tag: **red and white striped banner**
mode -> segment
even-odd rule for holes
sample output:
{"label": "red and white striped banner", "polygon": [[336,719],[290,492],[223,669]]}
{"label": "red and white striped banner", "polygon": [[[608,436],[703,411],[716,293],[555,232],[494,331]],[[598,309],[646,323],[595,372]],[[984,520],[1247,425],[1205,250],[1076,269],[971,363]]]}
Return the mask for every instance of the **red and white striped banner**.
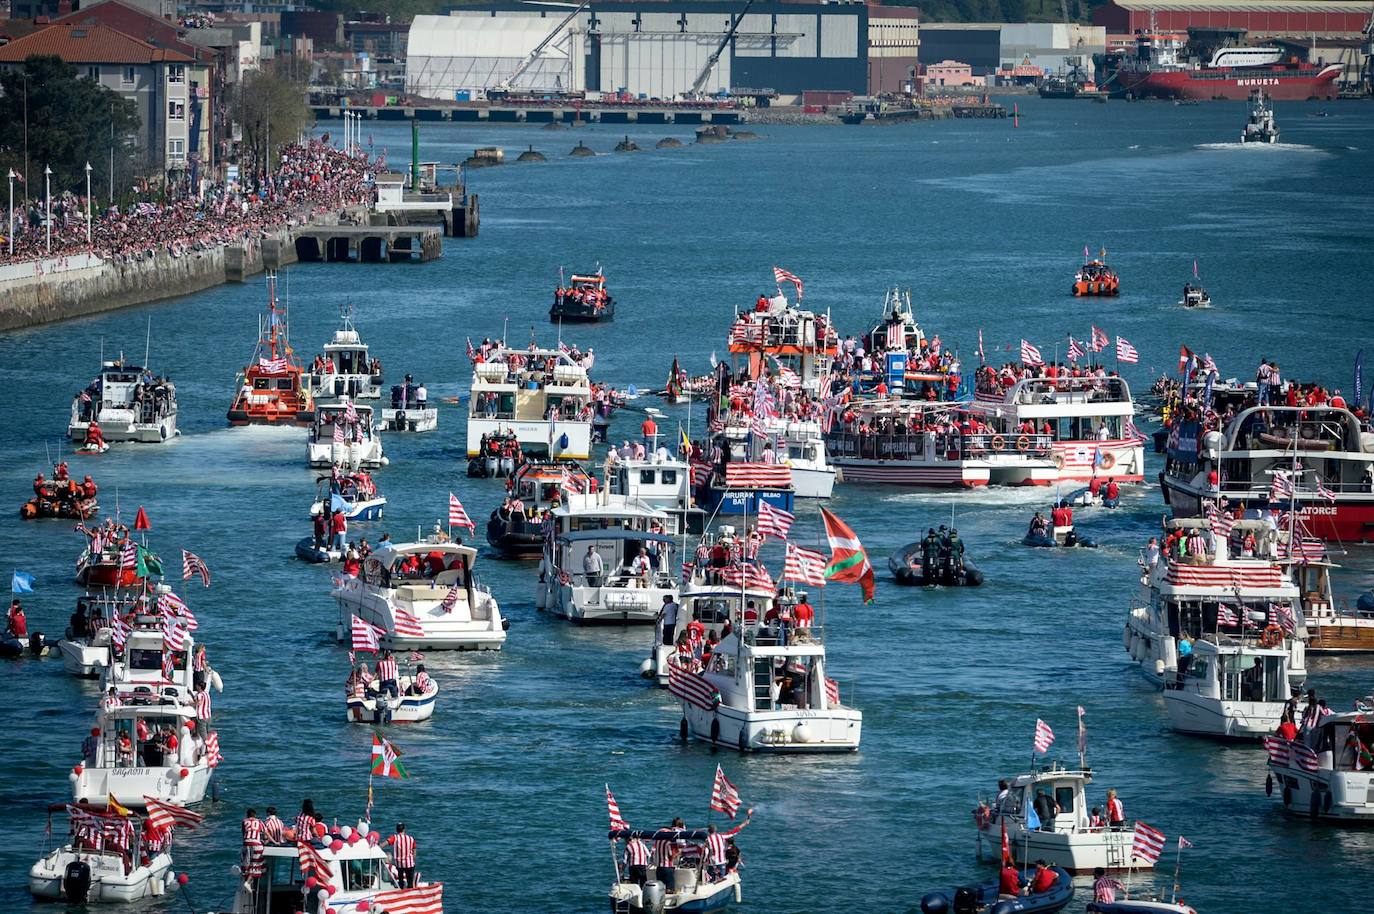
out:
{"label": "red and white striped banner", "polygon": [[1151,864],[1156,863],[1162,853],[1165,841],[1165,835],[1158,830],[1142,822],[1137,822],[1135,827],[1132,854],[1133,858],[1146,861]]}
{"label": "red and white striped banner", "polygon": [[628,825],[622,816],[617,802],[614,797],[607,783],[606,788],[606,798],[608,809],[611,830],[617,830],[628,829]]}
{"label": "red and white striped banner", "polygon": [[475,526],[468,515],[458,498],[450,492],[449,503],[448,526],[465,527],[471,530],[475,530]]}
{"label": "red and white striped banner", "polygon": [[1206,587],[1231,588],[1237,586],[1259,588],[1277,588],[1282,586],[1283,577],[1281,569],[1276,565],[1251,568],[1241,568],[1232,566],[1198,565],[1175,563],[1169,567],[1166,577],[1168,583]]}
{"label": "red and white striped banner", "polygon": [[1290,745],[1293,763],[1298,767],[1308,772],[1316,772],[1320,767],[1318,756],[1312,748],[1302,741],[1292,741]]}
{"label": "red and white striped banner", "polygon": [[775,589],[775,583],[766,568],[760,565],[752,564],[735,564],[722,569],[721,574],[722,581],[726,584],[732,586],[742,586],[746,588],[771,591]]}
{"label": "red and white striped banner", "polygon": [[176,826],[180,826],[189,828],[194,827],[204,820],[204,815],[145,795],[144,799],[148,820],[156,831],[163,833]]}
{"label": "red and white striped banner", "polygon": [[786,488],[792,486],[791,468],[785,464],[741,463],[726,463],[726,488]]}
{"label": "red and white striped banner", "polygon": [[222,762],[223,758],[219,745],[217,731],[210,731],[205,740],[206,763],[208,767],[213,768],[217,767]]}
{"label": "red and white striped banner", "polygon": [[759,505],[757,529],[765,537],[772,536],[780,540],[786,540],[791,527],[795,520],[795,514],[763,502]]}
{"label": "red and white striped banner", "polygon": [[1040,350],[1024,339],[1022,339],[1020,345],[1020,356],[1022,363],[1027,366],[1034,367],[1044,365]]}
{"label": "red and white striped banner", "polygon": [[314,845],[306,840],[297,839],[299,869],[304,877],[313,876],[322,883],[329,885],[331,872],[328,862]]}
{"label": "red and white striped banner", "polygon": [[669,671],[669,692],[679,698],[704,710],[710,710],[715,705],[716,689],[701,676],[681,667],[675,656],[670,656],[668,663]]}
{"label": "red and white striped banner", "polygon": [[753,323],[746,318],[737,321],[730,329],[727,340],[729,346],[745,346],[762,344],[764,325]]}
{"label": "red and white striped banner", "polygon": [[1281,737],[1271,735],[1263,737],[1263,745],[1268,755],[1269,761],[1274,764],[1286,767],[1290,766],[1291,754],[1289,742]]}
{"label": "red and white striped banner", "polygon": [[1037,718],[1033,746],[1036,753],[1043,754],[1047,752],[1054,740],[1054,735],[1052,730],[1047,723]]}
{"label": "red and white striped banner", "polygon": [[379,649],[379,644],[377,632],[373,627],[359,617],[353,616],[351,623],[352,650],[357,651],[365,651],[376,653]]}
{"label": "red and white striped banner", "polygon": [[1118,336],[1116,339],[1116,357],[1118,361],[1128,363],[1138,363],[1138,350],[1124,338]]}
{"label": "red and white striped banner", "polygon": [[832,707],[840,705],[841,701],[840,688],[838,681],[828,678],[825,679],[825,692],[827,704]]}
{"label": "red and white striped banner", "polygon": [[419,618],[404,610],[398,608],[394,615],[394,623],[395,633],[400,636],[420,638],[424,636],[424,631]]}
{"label": "red and white striped banner", "polygon": [[819,587],[826,586],[825,569],[828,559],[824,554],[788,543],[783,575],[784,579]]}
{"label": "red and white striped banner", "polygon": [[433,883],[427,885],[379,893],[372,898],[371,911],[377,914],[443,914],[442,896],[444,883]]}
{"label": "red and white striped banner", "polygon": [[742,802],[737,789],[724,775],[722,767],[718,764],[717,770],[713,784],[710,807],[713,810],[723,812],[733,819]]}

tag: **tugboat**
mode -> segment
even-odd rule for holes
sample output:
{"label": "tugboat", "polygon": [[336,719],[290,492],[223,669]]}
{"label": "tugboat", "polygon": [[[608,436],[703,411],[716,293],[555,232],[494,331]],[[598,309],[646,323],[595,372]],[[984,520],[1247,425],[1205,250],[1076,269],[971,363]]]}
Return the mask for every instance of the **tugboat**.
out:
{"label": "tugboat", "polygon": [[154,377],[150,371],[135,365],[126,365],[122,358],[102,361],[100,376],[74,397],[68,431],[70,439],[85,453],[102,453],[110,442],[163,442],[178,436],[176,390],[167,377]]}
{"label": "tugboat", "polygon": [[269,300],[269,311],[265,336],[261,317],[259,321],[259,335],[253,361],[238,376],[238,391],[227,415],[230,426],[259,425],[287,425],[310,426],[314,421],[314,405],[303,367],[296,358],[289,342],[289,326],[286,307],[278,305],[276,293],[276,274],[270,271],[267,277]]}
{"label": "tugboat", "polygon": [[312,396],[319,401],[350,399],[376,400],[381,398],[383,375],[380,362],[370,357],[368,345],[361,341],[360,335],[352,323],[352,306],[343,306],[341,310],[341,325],[325,345],[323,356],[316,356],[308,379]]}
{"label": "tugboat", "polygon": [[560,285],[556,290],[550,316],[552,322],[585,323],[610,322],[614,317],[615,303],[613,297],[606,291],[604,276],[599,268],[595,274],[573,274],[567,286]]}
{"label": "tugboat", "polygon": [[1248,119],[1241,136],[1241,143],[1256,143],[1277,144],[1279,137],[1279,129],[1276,124],[1269,96],[1259,89],[1255,89],[1250,94],[1250,111]]}
{"label": "tugboat", "polygon": [[70,477],[67,463],[60,461],[54,465],[52,479],[47,481],[41,472],[35,478],[33,484],[34,497],[21,506],[20,515],[22,519],[55,518],[84,520],[95,516],[99,510],[96,485],[88,474],[81,482]]}
{"label": "tugboat", "polygon": [[1106,296],[1113,297],[1120,294],[1120,282],[1118,274],[1104,262],[1105,251],[1102,251],[1099,258],[1090,260],[1083,264],[1076,273],[1070,293],[1076,297],[1095,297]]}

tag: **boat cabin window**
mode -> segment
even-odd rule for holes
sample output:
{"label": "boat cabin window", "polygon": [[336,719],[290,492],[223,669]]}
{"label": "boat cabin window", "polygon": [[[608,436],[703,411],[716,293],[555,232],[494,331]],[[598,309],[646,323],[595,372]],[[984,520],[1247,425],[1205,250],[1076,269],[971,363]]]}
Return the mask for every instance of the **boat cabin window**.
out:
{"label": "boat cabin window", "polygon": [[343,861],[343,889],[345,892],[375,890],[391,882],[381,859],[361,859]]}
{"label": "boat cabin window", "polygon": [[[1331,753],[1336,770],[1353,771],[1367,771],[1374,767],[1374,761],[1370,760],[1367,753],[1374,751],[1374,723],[1357,723],[1349,727],[1336,725],[1319,728],[1315,749],[1318,754]],[[1358,741],[1351,739],[1352,732]]]}
{"label": "boat cabin window", "polygon": [[675,469],[662,469],[660,472],[660,480],[664,486],[677,486],[677,477],[678,471]]}
{"label": "boat cabin window", "polygon": [[1072,786],[1056,786],[1054,792],[1054,798],[1062,813],[1069,814],[1074,812],[1074,803],[1075,791]]}
{"label": "boat cabin window", "polygon": [[690,607],[692,617],[705,624],[722,624],[730,619],[734,611],[735,601],[722,597],[706,597],[692,600]]}
{"label": "boat cabin window", "polygon": [[300,910],[302,898],[299,882],[301,878],[297,859],[293,857],[268,856],[266,861],[267,865],[266,883],[269,891],[255,893],[255,914],[293,914]]}
{"label": "boat cabin window", "polygon": [[655,478],[656,474],[653,469],[641,469],[639,472],[639,485],[654,485],[656,480]]}
{"label": "boat cabin window", "polygon": [[[128,665],[131,670],[142,671],[162,671],[163,650],[159,649],[129,649]],[[186,651],[171,651],[173,669],[185,671],[186,666]]]}
{"label": "boat cabin window", "polygon": [[1205,681],[1211,678],[1212,662],[1212,658],[1201,656],[1194,652],[1193,659],[1187,669],[1186,674],[1188,678]]}
{"label": "boat cabin window", "polygon": [[268,378],[253,378],[253,388],[256,390],[269,390],[272,386],[272,379]]}
{"label": "boat cabin window", "polygon": [[1274,656],[1257,657],[1242,653],[1222,657],[1222,699],[1234,701],[1260,701],[1277,702],[1287,700],[1288,695],[1283,694],[1282,657]]}
{"label": "boat cabin window", "polygon": [[[291,379],[276,379],[275,386],[277,390],[285,391],[289,391],[293,389],[293,383]],[[266,386],[267,385],[263,385],[265,390]]]}

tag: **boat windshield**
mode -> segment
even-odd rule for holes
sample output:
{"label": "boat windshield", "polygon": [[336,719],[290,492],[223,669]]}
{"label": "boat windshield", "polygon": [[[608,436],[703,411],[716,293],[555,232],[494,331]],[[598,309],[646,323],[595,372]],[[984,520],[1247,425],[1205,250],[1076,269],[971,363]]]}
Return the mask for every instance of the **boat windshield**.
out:
{"label": "boat windshield", "polygon": [[[163,652],[161,649],[129,649],[128,666],[130,670],[139,671],[162,671]],[[177,671],[184,671],[186,667],[186,651],[170,651],[173,669]]]}
{"label": "boat windshield", "polygon": [[382,859],[378,858],[365,858],[342,861],[343,891],[350,892],[375,891],[392,886],[390,874]]}
{"label": "boat windshield", "polygon": [[1374,745],[1374,722],[1365,722],[1358,719],[1351,725],[1339,724],[1321,727],[1318,732],[1315,750],[1321,757],[1330,752],[1336,771],[1367,771],[1374,767],[1374,763],[1369,760],[1368,752]]}
{"label": "boat windshield", "polygon": [[1229,701],[1280,702],[1287,700],[1286,688],[1287,684],[1282,665],[1285,658],[1278,656],[1258,656],[1242,653],[1222,655],[1219,671],[1222,687],[1222,698]]}

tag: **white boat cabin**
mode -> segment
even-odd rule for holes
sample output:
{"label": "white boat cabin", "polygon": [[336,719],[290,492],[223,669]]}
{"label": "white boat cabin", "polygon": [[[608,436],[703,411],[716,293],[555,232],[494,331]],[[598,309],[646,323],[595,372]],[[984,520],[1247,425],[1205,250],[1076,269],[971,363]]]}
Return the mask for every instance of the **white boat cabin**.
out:
{"label": "white boat cabin", "polygon": [[368,345],[361,340],[360,335],[352,323],[351,315],[345,310],[341,326],[324,346],[322,356],[317,355],[311,369],[309,380],[312,395],[318,400],[343,399],[380,399],[382,395],[383,375],[380,363],[370,356]]}
{"label": "white boat cabin", "polygon": [[610,495],[632,500],[662,512],[667,516],[662,520],[663,532],[671,534],[700,530],[705,514],[693,506],[691,469],[685,461],[674,458],[637,460],[622,458],[606,465],[604,472],[605,489]]}
{"label": "white boat cabin", "polygon": [[337,853],[318,841],[313,846],[329,867],[328,879],[321,879],[337,890],[332,894],[323,894],[319,891],[307,891],[296,845],[266,845],[263,849],[263,874],[261,878],[241,882],[234,901],[233,914],[351,914],[371,905],[359,903],[369,902],[379,894],[397,889],[388,854],[366,839],[352,843],[346,842]]}
{"label": "white boat cabin", "polygon": [[312,468],[325,468],[336,466],[352,469],[384,467],[389,461],[383,454],[381,438],[374,423],[372,406],[345,402],[317,404],[313,424],[308,437],[308,462]]}
{"label": "white boat cabin", "polygon": [[134,365],[127,365],[121,360],[104,360],[99,376],[74,397],[68,431],[73,443],[84,444],[92,419],[98,424],[103,439],[108,442],[161,442],[178,435],[176,388],[169,378],[156,376],[150,370]]}
{"label": "white boat cabin", "polygon": [[591,458],[592,392],[587,370],[565,351],[536,348],[513,350],[497,346],[484,361],[475,363],[470,395],[467,431],[468,457],[478,456],[483,435],[514,433],[524,452],[566,460],[586,460]]}

